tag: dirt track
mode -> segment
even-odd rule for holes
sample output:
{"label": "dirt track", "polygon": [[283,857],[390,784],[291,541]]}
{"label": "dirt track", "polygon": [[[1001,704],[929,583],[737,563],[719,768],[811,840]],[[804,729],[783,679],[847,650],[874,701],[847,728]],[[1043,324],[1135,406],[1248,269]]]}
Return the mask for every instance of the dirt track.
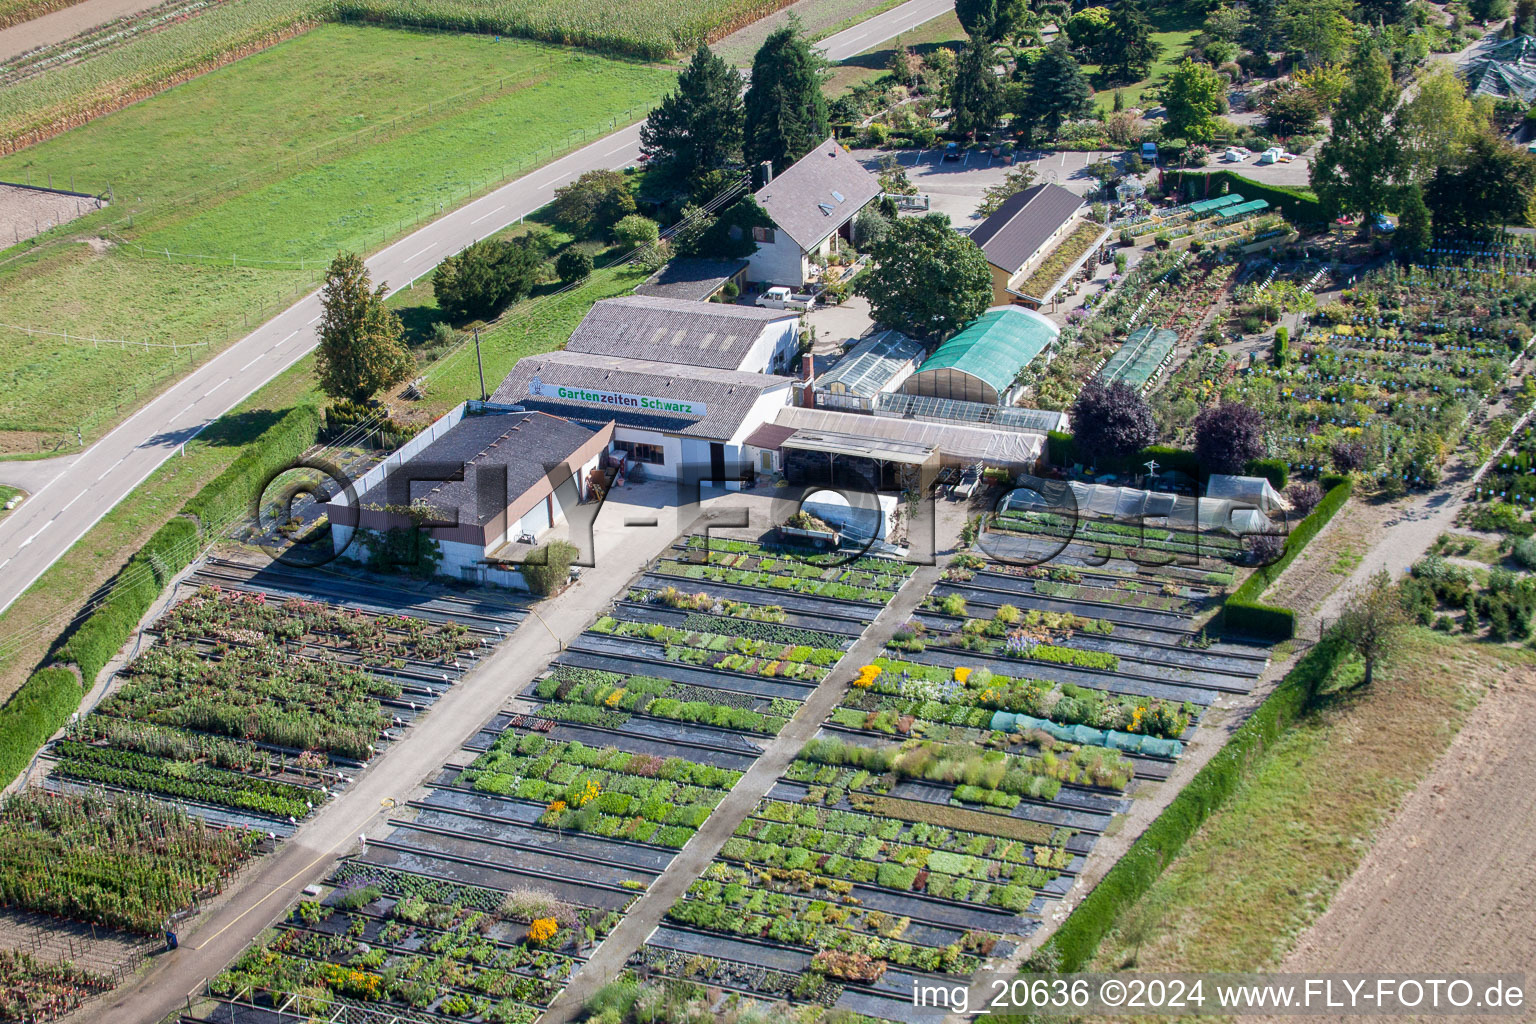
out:
{"label": "dirt track", "polygon": [[83,0],[78,3],[0,31],[0,61],[4,61],[39,47],[57,44],[91,28],[124,16],[138,13],[155,6],[164,0]]}
{"label": "dirt track", "polygon": [[[1488,691],[1449,749],[1415,791],[1325,912],[1304,934],[1279,971],[1393,971],[1434,970],[1472,972],[1528,971],[1536,959],[1536,752],[1530,739],[1536,720],[1536,672],[1514,669]],[[1464,1020],[1508,1021],[1510,1017],[1459,1017]]]}

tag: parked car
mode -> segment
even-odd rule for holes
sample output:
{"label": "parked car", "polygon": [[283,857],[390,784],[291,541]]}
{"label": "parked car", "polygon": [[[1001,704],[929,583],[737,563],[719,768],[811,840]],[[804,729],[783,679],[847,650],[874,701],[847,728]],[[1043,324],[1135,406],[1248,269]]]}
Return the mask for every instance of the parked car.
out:
{"label": "parked car", "polygon": [[795,294],[790,288],[782,286],[776,286],[768,289],[756,298],[756,305],[767,308],[807,310],[815,305],[815,297],[808,294]]}
{"label": "parked car", "polygon": [[1377,214],[1373,221],[1373,228],[1378,233],[1390,233],[1396,230],[1396,225],[1384,214]]}
{"label": "parked car", "polygon": [[956,160],[960,159],[960,150],[957,142],[948,142],[943,153],[943,160]]}
{"label": "parked car", "polygon": [[1143,160],[1154,164],[1158,157],[1158,148],[1156,144],[1152,142],[1143,142],[1141,146],[1141,156]]}

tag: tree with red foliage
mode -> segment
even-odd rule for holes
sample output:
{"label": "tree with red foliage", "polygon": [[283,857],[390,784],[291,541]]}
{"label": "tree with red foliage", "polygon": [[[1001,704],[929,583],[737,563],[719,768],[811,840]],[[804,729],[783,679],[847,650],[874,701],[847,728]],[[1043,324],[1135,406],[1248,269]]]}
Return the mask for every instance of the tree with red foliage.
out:
{"label": "tree with red foliage", "polygon": [[1263,417],[1255,408],[1236,402],[1224,402],[1201,411],[1195,421],[1195,448],[1201,467],[1209,473],[1241,473],[1247,464],[1265,453]]}
{"label": "tree with red foliage", "polygon": [[1121,456],[1133,453],[1153,443],[1158,435],[1151,407],[1136,389],[1121,380],[1108,381],[1096,374],[1083,385],[1072,407],[1070,415],[1077,448],[1083,456],[1093,459],[1103,456]]}

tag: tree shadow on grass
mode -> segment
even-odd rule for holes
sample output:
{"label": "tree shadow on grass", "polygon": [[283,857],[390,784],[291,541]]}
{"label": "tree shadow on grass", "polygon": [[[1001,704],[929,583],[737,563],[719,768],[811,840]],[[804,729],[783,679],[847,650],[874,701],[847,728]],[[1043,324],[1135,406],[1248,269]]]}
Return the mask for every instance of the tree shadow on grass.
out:
{"label": "tree shadow on grass", "polygon": [[237,446],[248,444],[278,422],[287,413],[286,409],[257,409],[227,414],[216,419],[197,436],[200,441],[214,447]]}

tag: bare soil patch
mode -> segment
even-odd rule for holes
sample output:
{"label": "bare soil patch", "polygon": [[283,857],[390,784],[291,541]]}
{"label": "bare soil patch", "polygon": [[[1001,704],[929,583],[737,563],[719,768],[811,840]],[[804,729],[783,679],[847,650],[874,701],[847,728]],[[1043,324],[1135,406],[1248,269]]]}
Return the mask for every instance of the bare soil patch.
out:
{"label": "bare soil patch", "polygon": [[1536,717],[1536,671],[1513,670],[1491,686],[1450,747],[1404,805],[1324,913],[1301,938],[1280,969],[1287,971],[1401,971],[1428,970],[1479,972],[1521,971],[1536,963],[1536,751],[1529,740]]}
{"label": "bare soil patch", "polygon": [[99,200],[45,189],[0,183],[0,247],[12,245],[31,238],[59,225],[72,221],[105,205]]}

